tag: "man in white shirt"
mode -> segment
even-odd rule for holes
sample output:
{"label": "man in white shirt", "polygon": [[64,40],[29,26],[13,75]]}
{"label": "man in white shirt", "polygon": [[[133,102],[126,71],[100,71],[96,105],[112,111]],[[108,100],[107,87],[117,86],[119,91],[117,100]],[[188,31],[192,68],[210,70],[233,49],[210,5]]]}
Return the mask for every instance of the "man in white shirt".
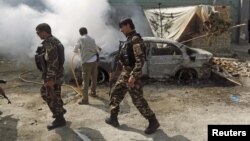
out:
{"label": "man in white shirt", "polygon": [[[81,27],[79,31],[81,36],[78,40],[74,48],[74,52],[77,53],[80,51],[82,63],[82,67],[83,85],[83,98],[78,104],[82,105],[85,104],[89,104],[88,99],[88,95],[92,96],[95,97],[97,96],[96,93],[97,78],[98,72],[98,48],[96,44],[94,39],[89,36],[88,33],[87,29],[85,27]],[[91,90],[89,94],[88,93],[88,91],[89,81],[91,78]]]}

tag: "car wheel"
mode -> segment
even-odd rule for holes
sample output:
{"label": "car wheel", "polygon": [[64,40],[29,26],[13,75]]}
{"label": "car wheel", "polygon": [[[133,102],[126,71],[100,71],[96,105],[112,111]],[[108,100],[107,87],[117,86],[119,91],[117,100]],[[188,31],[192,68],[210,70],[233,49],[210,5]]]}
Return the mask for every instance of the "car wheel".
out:
{"label": "car wheel", "polygon": [[196,79],[197,81],[197,74],[195,70],[191,69],[182,69],[179,71],[178,72],[176,76],[179,83],[183,83],[188,84],[194,82]]}
{"label": "car wheel", "polygon": [[101,69],[98,69],[97,83],[100,84],[104,83],[107,79],[107,77],[106,72]]}

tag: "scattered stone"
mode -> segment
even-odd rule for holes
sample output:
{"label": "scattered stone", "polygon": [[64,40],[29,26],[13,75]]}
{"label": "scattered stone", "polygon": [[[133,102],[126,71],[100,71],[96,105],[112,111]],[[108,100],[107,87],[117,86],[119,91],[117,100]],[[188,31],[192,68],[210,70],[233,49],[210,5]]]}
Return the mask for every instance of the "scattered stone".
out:
{"label": "scattered stone", "polygon": [[37,125],[37,120],[34,120],[34,121],[29,124],[31,125]]}
{"label": "scattered stone", "polygon": [[25,104],[24,103],[20,103],[19,102],[18,107],[24,107]]}

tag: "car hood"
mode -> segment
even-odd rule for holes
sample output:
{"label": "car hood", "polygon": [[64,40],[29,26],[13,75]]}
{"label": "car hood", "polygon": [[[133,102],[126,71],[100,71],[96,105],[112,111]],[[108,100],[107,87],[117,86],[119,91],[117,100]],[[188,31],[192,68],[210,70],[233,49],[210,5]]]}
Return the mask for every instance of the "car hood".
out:
{"label": "car hood", "polygon": [[196,52],[195,55],[200,55],[210,57],[214,56],[213,55],[213,54],[205,50],[197,48],[190,48],[189,46],[190,49]]}

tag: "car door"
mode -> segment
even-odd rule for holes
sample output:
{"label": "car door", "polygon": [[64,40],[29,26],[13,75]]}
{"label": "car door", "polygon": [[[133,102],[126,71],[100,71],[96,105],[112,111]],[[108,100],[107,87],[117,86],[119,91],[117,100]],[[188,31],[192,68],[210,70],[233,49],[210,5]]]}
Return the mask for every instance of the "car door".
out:
{"label": "car door", "polygon": [[183,57],[182,53],[180,49],[174,45],[170,43],[161,43],[151,42],[150,51],[150,56],[148,62],[148,67],[149,77],[152,78],[169,78],[180,66],[183,61]]}

